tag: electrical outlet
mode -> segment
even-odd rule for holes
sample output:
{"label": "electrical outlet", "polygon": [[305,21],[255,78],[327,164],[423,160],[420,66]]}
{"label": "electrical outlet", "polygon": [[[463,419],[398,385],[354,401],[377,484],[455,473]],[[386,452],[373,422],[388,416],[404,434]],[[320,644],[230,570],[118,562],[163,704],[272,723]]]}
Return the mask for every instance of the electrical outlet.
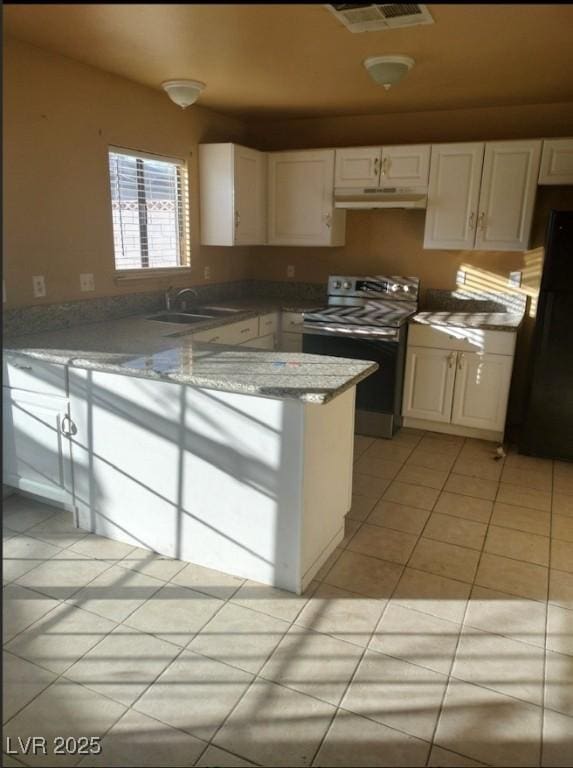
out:
{"label": "electrical outlet", "polygon": [[295,275],[295,266],[293,265],[288,265],[287,268],[287,277],[294,277]]}
{"label": "electrical outlet", "polygon": [[80,289],[82,292],[95,291],[95,286],[94,277],[93,273],[80,273]]}
{"label": "electrical outlet", "polygon": [[46,296],[46,291],[45,280],[43,275],[37,275],[32,277],[33,283],[33,294],[35,298],[38,298]]}
{"label": "electrical outlet", "polygon": [[208,265],[204,267],[204,278],[205,280],[209,280],[211,276],[210,269],[210,265],[209,267]]}

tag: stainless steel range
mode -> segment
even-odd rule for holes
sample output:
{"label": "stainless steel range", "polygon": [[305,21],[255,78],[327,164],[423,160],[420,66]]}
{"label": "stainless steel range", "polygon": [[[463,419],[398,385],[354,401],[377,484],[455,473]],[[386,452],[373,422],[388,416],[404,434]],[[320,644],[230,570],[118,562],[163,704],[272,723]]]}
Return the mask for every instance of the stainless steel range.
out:
{"label": "stainless steel range", "polygon": [[418,311],[419,279],[414,277],[382,276],[335,276],[330,277],[328,283],[328,307],[304,313],[303,338],[303,352],[374,361],[379,363],[379,370],[357,386],[356,401],[356,431],[360,434],[391,438],[401,425],[401,403],[408,320]]}

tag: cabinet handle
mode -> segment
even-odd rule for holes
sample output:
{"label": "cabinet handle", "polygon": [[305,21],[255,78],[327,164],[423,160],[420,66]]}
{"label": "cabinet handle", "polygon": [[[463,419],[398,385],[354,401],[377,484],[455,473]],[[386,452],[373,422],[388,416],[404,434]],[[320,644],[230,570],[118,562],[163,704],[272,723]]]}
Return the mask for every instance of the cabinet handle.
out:
{"label": "cabinet handle", "polygon": [[241,334],[243,334],[247,333],[251,331],[251,328],[245,328],[240,331]]}
{"label": "cabinet handle", "polygon": [[13,363],[14,367],[20,370],[29,370],[30,372],[34,368],[30,365],[26,365],[17,363]]}
{"label": "cabinet handle", "polygon": [[448,357],[448,368],[451,369],[454,367],[456,357],[456,353],[455,352],[451,352]]}
{"label": "cabinet handle", "polygon": [[475,211],[472,211],[469,218],[468,226],[470,230],[474,230],[475,226]]}
{"label": "cabinet handle", "polygon": [[374,161],[374,174],[378,179],[380,168],[380,159],[378,156]]}
{"label": "cabinet handle", "polygon": [[463,369],[464,353],[460,353],[459,357],[458,358],[458,370],[460,370],[461,371]]}
{"label": "cabinet handle", "polygon": [[485,213],[486,212],[482,211],[479,216],[478,221],[478,226],[479,230],[483,232],[485,228]]}
{"label": "cabinet handle", "polygon": [[61,421],[61,432],[64,436],[69,437],[77,434],[77,428],[75,424],[71,419],[68,414],[65,414]]}
{"label": "cabinet handle", "polygon": [[220,336],[216,336],[211,338],[208,340],[208,343],[212,343],[218,341],[220,338]]}
{"label": "cabinet handle", "polygon": [[332,222],[332,218],[331,214],[326,214],[325,217],[325,223],[327,228],[331,228]]}
{"label": "cabinet handle", "polygon": [[235,210],[235,229],[238,229],[240,222],[240,212],[237,210]]}
{"label": "cabinet handle", "polygon": [[382,172],[381,170],[382,175],[387,175],[390,165],[390,160],[388,157],[384,157],[382,161]]}

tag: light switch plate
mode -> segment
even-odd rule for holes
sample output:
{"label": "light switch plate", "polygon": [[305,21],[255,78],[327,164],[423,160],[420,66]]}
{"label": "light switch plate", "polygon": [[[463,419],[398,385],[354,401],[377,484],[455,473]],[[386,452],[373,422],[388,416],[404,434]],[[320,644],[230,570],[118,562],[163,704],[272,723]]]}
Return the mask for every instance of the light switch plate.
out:
{"label": "light switch plate", "polygon": [[37,275],[32,277],[33,283],[33,294],[35,298],[40,298],[46,296],[46,292],[45,279],[43,275]]}
{"label": "light switch plate", "polygon": [[209,280],[211,276],[210,269],[210,265],[209,267],[208,265],[204,267],[204,278],[205,280]]}
{"label": "light switch plate", "polygon": [[508,285],[516,287],[521,287],[522,283],[522,271],[510,271],[508,279]]}
{"label": "light switch plate", "polygon": [[94,277],[93,273],[80,273],[80,289],[82,292],[95,291],[95,284]]}
{"label": "light switch plate", "polygon": [[287,277],[294,277],[295,275],[295,266],[293,265],[288,265],[287,268]]}

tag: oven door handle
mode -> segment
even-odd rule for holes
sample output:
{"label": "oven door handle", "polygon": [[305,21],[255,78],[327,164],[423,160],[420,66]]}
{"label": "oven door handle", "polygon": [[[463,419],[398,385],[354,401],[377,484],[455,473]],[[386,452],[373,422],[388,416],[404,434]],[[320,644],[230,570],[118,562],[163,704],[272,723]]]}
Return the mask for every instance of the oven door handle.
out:
{"label": "oven door handle", "polygon": [[361,333],[358,326],[346,329],[335,328],[307,323],[303,323],[303,334],[313,335],[328,336],[336,338],[347,338],[368,341],[399,341],[399,329],[385,329],[380,332],[374,333]]}

